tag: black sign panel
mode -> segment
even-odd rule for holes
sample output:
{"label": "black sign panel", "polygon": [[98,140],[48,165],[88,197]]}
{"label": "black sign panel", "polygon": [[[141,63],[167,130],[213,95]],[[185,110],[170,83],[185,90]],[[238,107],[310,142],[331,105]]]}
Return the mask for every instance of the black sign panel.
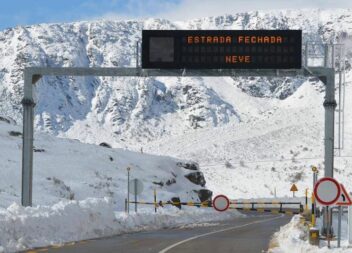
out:
{"label": "black sign panel", "polygon": [[168,68],[183,69],[181,68],[198,69],[219,69],[223,68],[232,69],[297,69],[301,68],[302,30],[143,30],[142,35],[142,68],[154,68],[159,69]]}

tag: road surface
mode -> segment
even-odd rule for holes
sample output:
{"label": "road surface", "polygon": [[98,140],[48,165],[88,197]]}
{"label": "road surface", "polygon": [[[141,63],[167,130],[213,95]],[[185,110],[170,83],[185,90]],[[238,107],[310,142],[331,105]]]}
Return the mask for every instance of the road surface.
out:
{"label": "road surface", "polygon": [[215,223],[213,223],[209,226],[200,225],[196,226],[189,225],[182,228],[127,234],[100,239],[84,241],[58,247],[33,250],[26,252],[33,253],[41,252],[58,253],[149,253],[212,253],[216,252],[220,253],[239,253],[243,252],[248,253],[257,253],[266,252],[268,248],[269,242],[274,232],[278,231],[280,227],[289,222],[292,216],[280,214],[269,214],[261,213],[255,214],[253,213],[244,218],[235,218],[231,220]]}

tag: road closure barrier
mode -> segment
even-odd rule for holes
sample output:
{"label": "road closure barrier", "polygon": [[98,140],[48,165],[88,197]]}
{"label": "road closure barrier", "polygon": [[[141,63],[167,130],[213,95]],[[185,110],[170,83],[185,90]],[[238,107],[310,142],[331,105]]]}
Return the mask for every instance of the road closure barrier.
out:
{"label": "road closure barrier", "polygon": [[303,207],[302,203],[298,202],[281,202],[277,201],[265,202],[259,201],[261,202],[241,201],[231,200],[230,203],[229,209],[234,209],[246,211],[268,212],[275,213],[282,213],[291,215],[296,214],[302,213],[303,211]]}
{"label": "road closure barrier", "polygon": [[[299,202],[282,202],[276,201],[266,202],[260,201],[262,202],[241,201],[231,200],[229,206],[226,210],[231,210],[249,211],[253,211],[262,213],[267,212],[278,214],[281,213],[289,215],[299,214],[303,212],[303,204]],[[128,202],[131,204],[152,205],[155,209],[169,205],[172,205],[181,208],[181,206],[186,206],[202,208],[210,208],[208,207],[214,208],[213,203],[214,202],[208,201],[201,202],[185,201],[180,202],[176,201],[163,201],[155,202],[139,201],[137,202],[133,201]]]}
{"label": "road closure barrier", "polygon": [[180,202],[166,201],[152,202],[140,201],[134,202],[136,201],[131,201],[128,203],[133,204],[137,204],[152,205],[158,207],[162,207],[168,205],[180,206],[181,205],[185,206],[204,207],[212,207],[212,205],[211,201],[199,202],[194,202],[190,201],[186,202]]}

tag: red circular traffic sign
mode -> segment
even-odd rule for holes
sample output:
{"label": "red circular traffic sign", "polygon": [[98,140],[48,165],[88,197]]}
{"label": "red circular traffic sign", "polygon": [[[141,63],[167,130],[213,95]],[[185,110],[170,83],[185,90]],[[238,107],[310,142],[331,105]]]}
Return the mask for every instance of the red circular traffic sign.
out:
{"label": "red circular traffic sign", "polygon": [[213,200],[213,205],[214,209],[220,212],[225,211],[229,208],[230,204],[230,202],[228,198],[224,195],[217,195]]}
{"label": "red circular traffic sign", "polygon": [[314,187],[314,194],[317,201],[321,204],[327,206],[332,205],[337,202],[340,196],[341,192],[340,185],[336,179],[329,177],[325,177],[316,182],[316,183]]}

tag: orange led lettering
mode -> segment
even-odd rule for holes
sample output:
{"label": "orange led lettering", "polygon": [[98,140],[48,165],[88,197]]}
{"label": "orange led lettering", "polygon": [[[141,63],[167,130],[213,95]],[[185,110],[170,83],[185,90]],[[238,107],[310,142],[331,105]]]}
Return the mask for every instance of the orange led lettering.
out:
{"label": "orange led lettering", "polygon": [[242,35],[238,36],[237,41],[240,45],[240,43],[249,44],[261,44],[259,43],[266,44],[277,44],[282,43],[283,40],[281,36],[240,36]]}
{"label": "orange led lettering", "polygon": [[250,60],[250,56],[246,56],[230,55],[226,55],[225,58],[225,63],[231,63],[229,64],[238,63],[248,63],[252,62]]}

